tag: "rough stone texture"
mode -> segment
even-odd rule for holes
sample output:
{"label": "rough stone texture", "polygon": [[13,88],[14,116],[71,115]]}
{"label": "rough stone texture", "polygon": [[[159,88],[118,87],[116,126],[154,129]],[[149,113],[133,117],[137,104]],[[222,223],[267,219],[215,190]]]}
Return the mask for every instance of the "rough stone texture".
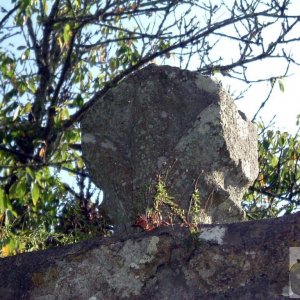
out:
{"label": "rough stone texture", "polygon": [[300,248],[290,257],[291,247],[300,247],[300,213],[275,219],[220,225],[202,225],[200,233],[192,237],[187,228],[169,227],[160,228],[151,233],[140,232],[123,238],[119,236],[82,242],[75,245],[19,255],[0,260],[0,294],[2,300],[18,299],[61,300],[71,300],[128,299],[232,299],[286,299],[289,294],[300,291],[299,268],[297,262],[300,258]]}
{"label": "rough stone texture", "polygon": [[89,110],[82,121],[82,145],[84,158],[93,181],[104,191],[104,206],[116,224],[132,224],[137,215],[145,213],[145,208],[151,204],[151,196],[145,192],[155,185],[157,173],[166,181],[169,193],[182,208],[189,210],[191,196],[196,186],[200,189],[202,203],[202,223],[223,223],[243,219],[243,212],[240,205],[244,192],[256,177],[258,172],[257,153],[257,139],[255,126],[245,118],[244,114],[238,111],[233,101],[220,86],[212,80],[197,73],[167,66],[150,65],[128,77],[116,87],[112,89]]}

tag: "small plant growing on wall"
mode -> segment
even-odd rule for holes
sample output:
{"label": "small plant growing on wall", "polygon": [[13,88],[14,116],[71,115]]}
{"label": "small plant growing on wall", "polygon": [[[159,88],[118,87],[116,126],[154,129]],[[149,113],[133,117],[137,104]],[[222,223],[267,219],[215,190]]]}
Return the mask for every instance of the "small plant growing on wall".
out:
{"label": "small plant growing on wall", "polygon": [[138,216],[134,224],[134,225],[143,229],[146,231],[151,231],[158,227],[165,226],[170,226],[179,224],[190,228],[191,232],[197,232],[198,228],[197,226],[200,222],[203,209],[201,209],[201,201],[199,189],[195,187],[195,188],[191,196],[190,206],[188,211],[186,211],[177,204],[175,199],[169,195],[166,184],[160,175],[158,175],[155,186],[155,192],[152,199],[152,204],[146,209],[145,213]]}

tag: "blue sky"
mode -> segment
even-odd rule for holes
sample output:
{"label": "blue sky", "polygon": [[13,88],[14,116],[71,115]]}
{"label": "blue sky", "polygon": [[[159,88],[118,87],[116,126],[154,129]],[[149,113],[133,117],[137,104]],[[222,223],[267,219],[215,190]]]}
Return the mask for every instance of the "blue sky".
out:
{"label": "blue sky", "polygon": [[[262,119],[265,124],[267,124],[274,118],[275,127],[282,131],[287,131],[294,134],[298,128],[296,124],[297,115],[300,114],[300,93],[299,89],[300,81],[300,68],[292,67],[290,73],[291,75],[283,80],[284,88],[284,92],[280,91],[279,84],[276,84],[270,97],[263,109],[260,112],[256,119],[258,120]],[[251,119],[257,111],[269,92],[270,84],[268,83],[261,83],[254,86],[246,93],[244,98],[236,101],[238,108],[242,111]],[[222,78],[223,85],[229,84],[231,91],[235,91],[238,92],[247,86],[239,82]],[[272,67],[271,65],[266,67]]]}
{"label": "blue sky", "polygon": [[[285,91],[281,92],[278,85],[274,88],[272,95],[266,105],[261,111],[257,119],[261,118],[266,124],[274,117],[275,126],[284,131],[288,131],[292,133],[296,132],[296,118],[300,111],[300,92],[298,92],[298,86],[300,83],[300,66],[291,65],[289,72],[290,76],[283,80]],[[243,99],[235,101],[239,108],[251,119],[258,109],[260,105],[265,99],[269,91],[270,83],[261,83],[253,85],[245,95]],[[252,79],[278,75],[283,73],[285,68],[285,63],[281,59],[275,59],[267,61],[252,63],[248,67],[248,74]],[[235,55],[239,55],[238,44],[235,44],[231,39],[222,38],[219,44],[213,50],[212,55],[215,57],[224,56],[224,63],[229,62],[233,59]],[[231,91],[235,91],[237,95],[241,91],[250,86],[238,80],[233,80],[226,77],[218,76],[225,87],[229,86]],[[263,35],[266,43],[274,41],[279,30],[281,30],[281,24],[278,23]],[[221,4],[221,0],[211,0],[212,4],[221,7],[218,13],[213,17],[216,22],[228,17],[228,12]],[[293,53],[293,57],[300,62],[300,56],[299,47],[295,44],[290,46],[285,47],[287,54],[289,50]],[[299,0],[291,0],[291,6],[290,13],[294,15],[300,15],[300,9]],[[196,15],[201,25],[205,17],[202,10],[195,10],[190,14]],[[189,68],[196,69],[198,64],[196,55],[193,62]],[[165,61],[165,64],[176,65],[179,63],[171,59]],[[234,1],[228,0],[224,2],[230,7]],[[295,31],[297,36],[300,31],[300,25],[299,23]],[[224,32],[230,32],[231,28],[226,28]],[[7,3],[5,6],[9,7],[12,3]]]}
{"label": "blue sky", "polygon": [[[284,87],[284,92],[281,91],[277,82],[268,101],[255,120],[257,121],[261,119],[267,125],[275,115],[274,121],[275,127],[282,131],[287,131],[294,134],[299,128],[296,124],[297,115],[300,115],[300,92],[298,89],[300,85],[300,64],[298,66],[291,64],[288,72],[288,76],[282,80]],[[248,88],[250,89],[246,92],[243,99],[236,101],[238,108],[246,114],[251,120],[262,103],[266,98],[270,89],[270,82],[255,84],[251,87],[243,82],[218,75],[217,77],[222,81],[223,86],[229,86],[231,92],[235,91],[237,95],[238,93]],[[285,72],[286,62],[282,59],[272,58],[263,61],[259,61],[251,63],[247,66],[248,79],[258,79],[281,75]],[[234,58],[235,55],[239,55],[238,44],[231,40],[227,39],[222,39],[216,50],[216,55],[228,56],[229,60]],[[267,45],[275,40],[282,29],[280,21],[268,28],[263,34],[264,43]],[[294,60],[300,62],[299,42],[295,42],[287,45],[283,44],[279,46],[284,49],[286,53],[291,53]],[[299,0],[291,0],[288,14],[293,15],[300,16],[300,9]],[[300,28],[300,24],[298,23],[289,37],[299,38]],[[221,9],[219,19],[224,18],[225,13]],[[212,0],[212,4],[219,4],[221,0]],[[229,7],[233,0],[224,1]],[[231,30],[227,28],[223,32]],[[280,53],[280,47],[277,52]]]}

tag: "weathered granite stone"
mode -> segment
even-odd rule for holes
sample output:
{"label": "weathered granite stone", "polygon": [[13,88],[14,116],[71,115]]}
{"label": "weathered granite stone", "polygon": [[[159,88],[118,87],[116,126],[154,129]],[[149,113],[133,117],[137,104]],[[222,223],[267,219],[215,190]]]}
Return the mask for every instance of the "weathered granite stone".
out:
{"label": "weathered granite stone", "polygon": [[96,102],[94,106],[87,112],[82,121],[82,141],[83,155],[88,169],[93,180],[104,192],[104,206],[116,224],[132,224],[137,215],[145,213],[146,207],[150,205],[152,195],[147,195],[148,188],[155,185],[157,173],[165,180],[169,193],[182,208],[189,210],[192,194],[196,186],[200,189],[202,208],[202,222],[225,223],[243,219],[243,212],[240,205],[244,192],[256,177],[258,172],[256,130],[253,124],[247,120],[244,114],[238,111],[234,103],[221,86],[212,80],[197,73],[168,66],[160,66],[150,65],[128,77]]}

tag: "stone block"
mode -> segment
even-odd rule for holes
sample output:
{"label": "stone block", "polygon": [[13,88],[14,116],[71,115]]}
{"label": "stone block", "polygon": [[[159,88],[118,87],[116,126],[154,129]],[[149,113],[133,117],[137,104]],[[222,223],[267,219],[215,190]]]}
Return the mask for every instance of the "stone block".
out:
{"label": "stone block", "polygon": [[257,135],[255,126],[237,108],[234,102],[221,86],[213,80],[198,73],[167,66],[149,65],[124,79],[119,85],[109,90],[85,115],[81,123],[83,157],[94,183],[105,192],[103,205],[115,224],[132,224],[137,216],[144,213],[147,207],[151,206],[151,193],[159,175],[165,182],[170,195],[179,206],[188,211],[191,203],[191,196],[196,187],[200,191],[202,211],[198,221],[208,223],[226,223],[242,220],[244,215],[241,205],[242,197],[249,186],[255,179],[258,173]]}

